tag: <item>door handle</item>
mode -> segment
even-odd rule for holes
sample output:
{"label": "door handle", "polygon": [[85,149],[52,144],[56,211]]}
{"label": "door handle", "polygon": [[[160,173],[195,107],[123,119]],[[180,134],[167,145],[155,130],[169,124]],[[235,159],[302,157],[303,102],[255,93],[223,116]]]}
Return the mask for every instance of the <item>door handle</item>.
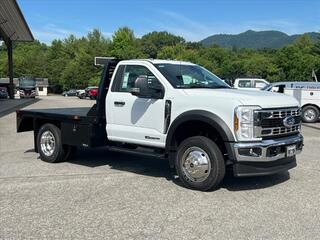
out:
{"label": "door handle", "polygon": [[123,101],[115,101],[114,104],[116,106],[124,106],[125,104],[125,102]]}

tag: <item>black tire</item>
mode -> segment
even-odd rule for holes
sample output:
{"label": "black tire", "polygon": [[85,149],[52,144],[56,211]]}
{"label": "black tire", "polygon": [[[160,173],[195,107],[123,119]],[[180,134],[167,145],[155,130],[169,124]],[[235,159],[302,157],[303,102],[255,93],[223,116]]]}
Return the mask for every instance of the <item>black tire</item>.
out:
{"label": "black tire", "polygon": [[[318,121],[319,117],[319,109],[317,107],[313,106],[305,106],[304,108],[303,106],[302,113],[302,121],[308,123],[313,123]],[[308,116],[308,112],[312,114],[309,114],[309,118]]]}
{"label": "black tire", "polygon": [[[66,146],[62,145],[61,138],[61,132],[59,128],[52,124],[48,123],[43,125],[40,127],[37,137],[37,145],[38,151],[40,155],[40,159],[46,162],[53,163],[61,162],[66,160],[67,159],[70,146]],[[52,154],[49,154],[45,152],[41,146],[41,138],[44,133],[49,133],[47,132],[51,133],[54,139],[54,145]]]}
{"label": "black tire", "polygon": [[[193,189],[202,191],[206,191],[211,190],[217,188],[224,177],[226,171],[223,156],[218,146],[210,139],[206,137],[200,136],[195,136],[186,139],[179,145],[175,161],[175,165],[177,173],[182,183],[187,187]],[[185,155],[191,148],[196,148],[200,149],[206,153],[209,159],[211,165],[209,175],[202,181],[194,181],[189,177],[187,175],[185,168],[182,163]]]}

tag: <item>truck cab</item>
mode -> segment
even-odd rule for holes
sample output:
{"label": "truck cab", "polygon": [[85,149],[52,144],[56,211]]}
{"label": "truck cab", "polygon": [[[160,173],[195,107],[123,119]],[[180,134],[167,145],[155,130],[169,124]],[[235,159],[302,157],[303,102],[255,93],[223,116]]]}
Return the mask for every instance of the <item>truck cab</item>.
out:
{"label": "truck cab", "polygon": [[269,85],[269,82],[264,79],[254,78],[238,78],[236,79],[235,79],[233,87],[238,89],[249,90],[260,90],[266,86]]}
{"label": "truck cab", "polygon": [[44,161],[55,162],[67,159],[71,149],[80,146],[88,147],[105,146],[111,150],[150,155],[167,159],[171,167],[176,169],[177,174],[184,185],[190,188],[204,191],[217,188],[224,177],[226,170],[230,169],[237,176],[252,176],[272,174],[287,170],[296,166],[296,154],[302,150],[303,138],[300,133],[301,125],[301,110],[297,101],[292,97],[264,91],[248,91],[231,88],[218,77],[201,66],[189,62],[162,60],[140,59],[134,60],[96,59],[96,63],[100,60],[105,67],[99,87],[96,105],[90,109],[21,110],[17,112],[17,132],[33,130],[36,150]]}

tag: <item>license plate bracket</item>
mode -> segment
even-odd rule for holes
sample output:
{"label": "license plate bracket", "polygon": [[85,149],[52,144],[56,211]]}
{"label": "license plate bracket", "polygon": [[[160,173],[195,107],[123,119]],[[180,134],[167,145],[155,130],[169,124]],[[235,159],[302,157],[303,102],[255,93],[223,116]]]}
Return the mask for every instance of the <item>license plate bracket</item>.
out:
{"label": "license plate bracket", "polygon": [[296,155],[296,145],[290,145],[286,147],[286,156],[288,157],[292,157]]}

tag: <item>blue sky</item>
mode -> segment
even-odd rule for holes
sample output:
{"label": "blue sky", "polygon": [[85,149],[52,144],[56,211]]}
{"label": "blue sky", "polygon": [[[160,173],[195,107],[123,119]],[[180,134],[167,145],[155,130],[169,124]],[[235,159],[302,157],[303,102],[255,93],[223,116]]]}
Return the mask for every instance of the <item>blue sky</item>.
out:
{"label": "blue sky", "polygon": [[303,33],[309,31],[320,31],[320,0],[264,0],[233,0],[218,1],[200,0],[196,1],[186,0],[116,0],[17,0],[35,37],[42,42],[49,43],[56,38],[62,39],[71,34],[82,36],[92,29],[97,28],[107,37],[112,37],[112,33],[122,26],[127,26],[134,30],[136,36],[139,37],[148,32],[165,30],[181,36],[190,41],[198,41],[212,34],[227,33],[239,33],[249,29],[256,30],[279,30],[289,34]]}

